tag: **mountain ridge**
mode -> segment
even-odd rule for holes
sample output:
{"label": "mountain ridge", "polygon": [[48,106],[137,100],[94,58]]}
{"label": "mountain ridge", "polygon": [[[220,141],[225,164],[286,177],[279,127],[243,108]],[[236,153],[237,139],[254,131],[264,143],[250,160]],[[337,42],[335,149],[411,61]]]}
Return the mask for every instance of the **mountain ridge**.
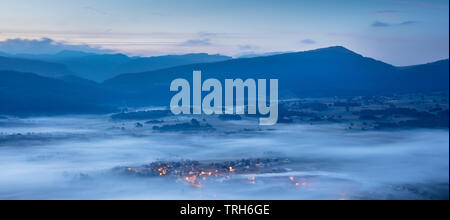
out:
{"label": "mountain ridge", "polygon": [[9,70],[21,72],[33,72],[40,75],[50,77],[59,77],[65,75],[73,73],[63,64],[44,61],[30,59],[22,58],[16,58],[0,56],[0,70]]}
{"label": "mountain ridge", "polygon": [[210,78],[216,78],[220,80],[240,78],[245,80],[249,78],[260,79],[274,78],[279,79],[279,87],[280,99],[301,97],[358,96],[382,95],[387,94],[444,91],[448,92],[449,76],[449,59],[408,67],[396,67],[377,60],[360,55],[342,47],[332,47],[319,50],[284,54],[264,57],[235,59],[217,62],[190,64],[140,73],[123,74],[101,83],[94,82],[70,75],[45,77],[35,73],[26,73],[14,71],[0,71],[0,114],[55,113],[74,113],[107,112],[121,107],[125,107],[158,105],[167,106],[174,93],[169,91],[170,83],[177,78],[184,78],[192,82],[192,71],[200,69],[203,73],[203,79]]}
{"label": "mountain ridge", "polygon": [[[233,58],[217,54],[197,53],[178,55],[172,55],[148,57],[132,57],[119,53],[100,54],[77,51],[64,50],[54,54],[14,54],[16,55],[5,54],[5,57],[12,59],[23,59],[32,60],[50,63],[55,63],[65,65],[72,75],[94,81],[101,82],[105,80],[124,73],[151,71],[154,70],[168,68],[176,66],[197,63],[205,63],[222,61],[231,59]],[[28,72],[28,69],[22,69],[18,67],[8,69]]]}
{"label": "mountain ridge", "polygon": [[[128,92],[136,97],[141,97],[145,94],[157,93],[161,96],[156,98],[168,99],[171,95],[168,89],[172,80],[179,78],[191,79],[193,70],[203,70],[203,78],[216,78],[220,80],[239,78],[244,79],[251,78],[255,79],[262,78],[278,78],[280,82],[280,94],[294,94],[298,96],[318,96],[351,95],[359,94],[364,95],[390,93],[407,91],[414,92],[424,92],[436,90],[448,89],[448,83],[442,83],[442,79],[429,79],[426,85],[420,85],[416,90],[417,80],[408,78],[398,67],[370,58],[366,57],[340,46],[336,46],[314,50],[261,57],[236,59],[213,63],[192,64],[153,71],[138,73],[123,74],[105,81],[103,85],[107,87]],[[448,75],[448,71],[443,70],[439,77]],[[439,87],[434,88],[433,83],[437,83]],[[409,85],[408,81],[416,81]],[[424,76],[419,73],[419,78]]]}
{"label": "mountain ridge", "polygon": [[106,103],[112,103],[113,92],[96,87],[85,85],[75,84],[58,79],[41,76],[33,73],[10,71],[4,71],[0,70],[0,114],[19,115],[63,114],[98,113],[104,113],[113,111],[113,108]]}

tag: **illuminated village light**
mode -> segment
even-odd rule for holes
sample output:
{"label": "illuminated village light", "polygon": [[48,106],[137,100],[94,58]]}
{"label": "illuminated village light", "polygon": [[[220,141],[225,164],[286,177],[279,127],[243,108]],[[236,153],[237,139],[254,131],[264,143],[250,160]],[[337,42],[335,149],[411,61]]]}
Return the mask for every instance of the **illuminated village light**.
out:
{"label": "illuminated village light", "polygon": [[[155,177],[170,176],[181,179],[193,186],[199,188],[203,186],[203,184],[209,179],[206,177],[222,178],[229,179],[233,175],[245,174],[246,175],[263,173],[263,169],[269,168],[271,172],[274,170],[270,168],[272,165],[285,163],[288,160],[274,159],[250,159],[235,161],[231,161],[219,163],[202,163],[195,161],[167,162],[157,162],[139,167],[128,167],[121,169],[127,174],[143,177]],[[250,184],[255,184],[256,177],[251,175],[248,179]]]}

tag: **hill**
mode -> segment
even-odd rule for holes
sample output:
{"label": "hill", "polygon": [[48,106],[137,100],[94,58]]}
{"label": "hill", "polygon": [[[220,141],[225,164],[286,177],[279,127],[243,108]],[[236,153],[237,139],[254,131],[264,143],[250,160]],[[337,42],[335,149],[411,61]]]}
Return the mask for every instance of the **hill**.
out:
{"label": "hill", "polygon": [[84,113],[94,113],[107,112],[112,110],[107,103],[113,103],[111,92],[94,87],[72,84],[61,80],[44,77],[31,73],[27,73],[8,71],[0,71],[0,114],[28,115],[53,114]]}
{"label": "hill", "polygon": [[52,77],[58,77],[66,75],[71,74],[71,73],[66,66],[62,64],[43,61],[27,59],[19,58],[6,57],[0,56],[0,70],[8,70],[22,72],[32,72],[43,76]]}
{"label": "hill", "polygon": [[174,55],[172,55],[155,57],[141,58],[134,59],[129,62],[122,65],[115,71],[118,73],[128,73],[149,71],[167,68],[183,65],[198,63],[207,63],[225,61],[233,58],[225,56],[219,55],[211,55],[204,53],[199,54]]}
{"label": "hill", "polygon": [[[231,79],[240,78],[244,79],[251,78],[257,79],[262,78],[274,78],[279,79],[279,91],[282,98],[318,96],[355,95],[365,95],[404,92],[426,92],[430,91],[448,89],[448,74],[448,66],[440,65],[435,68],[436,72],[431,73],[425,72],[431,64],[403,69],[369,58],[362,56],[342,47],[332,47],[310,51],[244,59],[237,59],[213,63],[194,64],[148,72],[121,75],[105,82],[106,87],[128,92],[137,102],[145,98],[153,97],[152,101],[160,104],[169,103],[169,98],[173,95],[168,91],[171,81],[178,78],[192,79],[192,70],[202,70],[204,78]],[[417,82],[424,82],[418,87]],[[151,96],[156,93],[159,96]]]}
{"label": "hill", "polygon": [[[103,81],[124,73],[143,72],[189,64],[198,63],[204,63],[224,61],[232,58],[219,55],[211,55],[203,53],[197,54],[174,55],[151,57],[131,57],[121,54],[98,54],[75,51],[63,51],[55,54],[19,54],[12,56],[15,58],[19,58],[33,60],[41,60],[46,62],[59,63],[65,65],[75,76],[99,82]],[[31,68],[30,70],[22,70],[33,72]]]}
{"label": "hill", "polygon": [[[388,95],[395,93],[406,93],[448,91],[449,77],[449,60],[444,60],[427,64],[405,67],[397,67],[369,58],[360,55],[342,47],[332,47],[317,50],[295,53],[290,53],[271,56],[227,60],[219,62],[192,64],[139,73],[123,74],[99,84],[73,75],[53,76],[54,78],[43,77],[33,73],[26,73],[11,71],[0,71],[0,114],[83,113],[106,112],[117,107],[160,105],[167,106],[174,94],[169,91],[170,83],[178,77],[192,81],[192,71],[200,69],[203,73],[203,79],[216,78],[220,80],[242,78],[264,79],[271,78],[279,79],[279,87],[280,99],[300,97]],[[106,64],[108,60],[121,59],[122,55],[93,55]],[[25,60],[36,65],[36,70],[40,70],[41,62]]]}
{"label": "hill", "polygon": [[414,90],[425,91],[433,90],[440,91],[448,91],[449,87],[449,59],[426,64],[407,67],[400,68],[399,75],[397,80],[398,88],[405,91],[409,91],[411,87],[416,89]]}

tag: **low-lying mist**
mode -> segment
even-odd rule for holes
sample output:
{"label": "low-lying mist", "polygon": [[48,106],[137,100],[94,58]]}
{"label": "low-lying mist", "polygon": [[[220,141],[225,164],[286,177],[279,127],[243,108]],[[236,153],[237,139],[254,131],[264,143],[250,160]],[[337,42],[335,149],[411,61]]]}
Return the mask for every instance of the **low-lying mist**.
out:
{"label": "low-lying mist", "polygon": [[[69,117],[14,119],[3,119],[0,128],[0,199],[243,199],[247,200],[260,199],[448,199],[449,177],[449,130],[368,131],[360,132],[347,131],[338,125],[279,125],[258,131],[238,132],[229,134],[218,131],[210,132],[155,132],[151,129],[134,127],[134,122],[112,121],[106,116],[86,116],[82,117]],[[247,175],[238,174],[205,180],[201,187],[195,187],[183,180],[169,176],[155,177],[136,177],[113,172],[114,168],[122,166],[139,166],[158,161],[180,161],[185,160],[208,161],[225,161],[252,158],[276,158],[288,158],[290,162],[282,166],[283,172],[264,172]],[[249,123],[244,121],[227,123]]]}

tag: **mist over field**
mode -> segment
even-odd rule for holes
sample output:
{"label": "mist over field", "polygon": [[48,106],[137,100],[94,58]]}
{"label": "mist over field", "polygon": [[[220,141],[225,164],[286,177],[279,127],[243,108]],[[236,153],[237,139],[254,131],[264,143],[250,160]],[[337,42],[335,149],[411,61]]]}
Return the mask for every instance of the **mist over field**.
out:
{"label": "mist over field", "polygon": [[[230,133],[220,130],[196,132],[155,132],[150,125],[136,126],[134,121],[115,121],[106,116],[75,116],[15,119],[0,119],[0,199],[242,199],[246,200],[261,199],[448,199],[449,177],[449,139],[448,130],[430,130],[424,129],[389,131],[347,131],[339,124],[308,125],[304,124],[279,124],[274,127]],[[289,158],[288,164],[274,165],[280,172],[261,172],[253,174],[234,174],[224,177],[213,178],[203,181],[201,187],[195,187],[182,179],[167,176],[147,177],[130,176],[115,172],[115,168],[123,166],[139,166],[158,161],[230,161],[255,158],[276,158]],[[245,126],[255,122],[243,120],[224,122],[226,126]],[[189,119],[171,118],[176,121]]]}

